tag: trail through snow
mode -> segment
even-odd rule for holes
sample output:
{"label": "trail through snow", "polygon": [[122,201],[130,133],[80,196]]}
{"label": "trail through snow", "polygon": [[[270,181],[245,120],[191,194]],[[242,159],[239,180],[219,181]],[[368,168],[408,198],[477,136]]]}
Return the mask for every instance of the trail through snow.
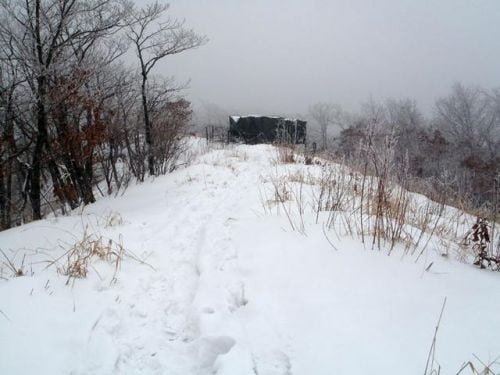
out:
{"label": "trail through snow", "polygon": [[[245,327],[232,315],[247,303],[244,296],[245,284],[238,274],[238,255],[231,238],[232,227],[236,219],[232,215],[240,215],[249,209],[247,197],[259,176],[253,170],[243,178],[235,178],[235,171],[221,171],[209,163],[201,163],[191,169],[178,186],[168,189],[163,196],[164,202],[151,202],[156,206],[154,214],[150,210],[134,233],[142,239],[142,246],[154,255],[148,260],[155,268],[157,272],[147,274],[136,280],[129,280],[130,285],[123,285],[127,292],[120,304],[129,307],[125,310],[120,306],[108,309],[103,320],[99,320],[99,325],[105,337],[112,333],[116,359],[106,368],[85,368],[81,373],[114,371],[118,373],[137,371],[144,373],[179,373],[211,374],[217,367],[218,357],[232,351],[236,343],[232,333],[244,331]],[[139,197],[133,197],[133,206],[146,207]]]}

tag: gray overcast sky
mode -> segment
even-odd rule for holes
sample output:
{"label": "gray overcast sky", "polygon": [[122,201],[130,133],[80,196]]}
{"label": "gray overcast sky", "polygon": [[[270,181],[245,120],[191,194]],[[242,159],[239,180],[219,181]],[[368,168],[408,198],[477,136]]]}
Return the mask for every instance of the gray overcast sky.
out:
{"label": "gray overcast sky", "polygon": [[466,84],[478,84],[488,88],[500,86],[500,0],[230,0],[171,0],[170,14],[186,19],[186,24],[210,38],[210,42],[202,48],[169,58],[158,66],[158,71],[168,75],[175,75],[179,81],[192,78],[188,97],[195,102],[202,100],[217,104],[222,107],[243,112],[262,112],[278,114],[291,114],[305,112],[310,104],[319,101],[335,102],[350,110],[355,109],[371,95],[376,99],[411,97],[415,99],[423,110],[429,113],[436,98],[447,94],[452,84],[458,80]]}

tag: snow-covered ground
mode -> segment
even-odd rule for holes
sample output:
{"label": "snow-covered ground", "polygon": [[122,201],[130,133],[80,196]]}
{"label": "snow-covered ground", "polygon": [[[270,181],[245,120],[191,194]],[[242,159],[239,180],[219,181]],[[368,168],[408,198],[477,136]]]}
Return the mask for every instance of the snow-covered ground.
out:
{"label": "snow-covered ground", "polygon": [[[199,155],[188,167],[141,185],[132,186],[120,197],[103,199],[68,217],[50,218],[0,233],[0,246],[16,268],[23,268],[25,276],[14,278],[4,258],[0,273],[0,374],[210,374],[241,375],[423,374],[443,299],[448,298],[437,337],[435,359],[442,367],[441,374],[454,374],[475,354],[485,363],[500,356],[500,273],[480,270],[456,260],[454,256],[443,257],[432,241],[420,261],[398,249],[389,256],[386,251],[371,250],[355,238],[323,230],[312,211],[303,215],[303,230],[293,230],[285,213],[269,203],[271,177],[289,167],[273,163],[278,152],[269,145],[231,147]],[[63,274],[67,251],[85,234],[124,246],[126,254],[114,279],[115,264],[95,258],[85,279],[68,280]],[[294,166],[314,173],[318,166]]]}

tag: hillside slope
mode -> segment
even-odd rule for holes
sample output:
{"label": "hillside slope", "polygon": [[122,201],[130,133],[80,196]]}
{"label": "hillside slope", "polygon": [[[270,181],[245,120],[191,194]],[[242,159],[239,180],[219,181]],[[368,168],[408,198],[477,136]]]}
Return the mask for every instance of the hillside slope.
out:
{"label": "hillside slope", "polygon": [[[103,199],[72,216],[51,218],[0,233],[0,246],[15,268],[21,268],[26,276],[14,278],[4,258],[0,273],[0,374],[224,374],[228,375],[341,374],[423,374],[439,313],[445,297],[447,301],[437,337],[436,361],[444,374],[453,374],[476,353],[485,363],[500,355],[500,274],[481,270],[456,260],[454,255],[443,257],[432,241],[418,263],[399,246],[390,256],[348,235],[326,230],[311,209],[299,217],[273,201],[273,181],[277,173],[295,173],[298,168],[314,175],[320,166],[276,164],[277,152],[272,146],[258,145],[212,151],[198,156],[188,167],[150,182],[130,187],[121,197]],[[117,270],[115,255],[91,258],[86,279],[68,278],[68,252],[85,237],[121,255]]]}

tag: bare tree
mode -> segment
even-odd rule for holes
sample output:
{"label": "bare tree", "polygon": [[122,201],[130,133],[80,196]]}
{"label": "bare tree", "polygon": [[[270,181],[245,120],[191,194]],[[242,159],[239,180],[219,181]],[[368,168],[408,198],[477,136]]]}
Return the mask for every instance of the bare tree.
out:
{"label": "bare tree", "polygon": [[450,142],[454,152],[451,162],[454,169],[455,183],[462,193],[468,195],[468,199],[472,201],[474,205],[491,202],[494,178],[500,171],[500,153],[497,148],[500,143],[500,116],[497,90],[488,91],[476,86],[467,87],[458,83],[453,86],[452,93],[447,97],[439,100],[436,104],[436,116],[434,121],[436,125]]}
{"label": "bare tree", "polygon": [[409,99],[399,100],[389,99],[386,104],[386,108],[389,126],[404,130],[408,130],[415,129],[423,125],[423,117],[417,106],[416,101]]}
{"label": "bare tree", "polygon": [[0,44],[0,229],[5,229],[10,228],[12,220],[11,216],[13,204],[13,191],[14,175],[19,176],[18,169],[19,165],[18,160],[28,147],[19,147],[15,134],[15,122],[20,120],[16,114],[19,105],[18,94],[18,89],[23,82],[23,77],[18,73],[19,64],[15,63],[14,52],[11,44]]}
{"label": "bare tree", "polygon": [[153,129],[153,120],[150,114],[148,99],[148,78],[153,68],[159,61],[168,56],[181,53],[187,50],[196,48],[206,43],[207,39],[203,36],[198,35],[192,30],[185,27],[184,22],[177,19],[166,16],[169,5],[157,1],[144,7],[134,13],[129,26],[127,34],[135,49],[139,60],[142,79],[141,92],[144,119],[145,137],[147,149],[148,169],[151,175],[155,175],[155,169]]}
{"label": "bare tree", "polygon": [[200,121],[202,122],[204,126],[223,127],[227,127],[229,117],[231,113],[225,109],[214,103],[206,101],[201,101],[201,107],[198,112],[199,112]]}
{"label": "bare tree", "polygon": [[488,97],[490,105],[489,106],[491,113],[492,120],[494,123],[491,130],[490,136],[486,140],[486,146],[492,158],[500,158],[500,88],[497,88],[485,93]]}
{"label": "bare tree", "polygon": [[388,99],[385,106],[388,128],[396,136],[397,142],[395,152],[395,158],[400,167],[405,165],[410,169],[415,170],[420,167],[422,156],[422,143],[417,140],[424,135],[423,131],[425,123],[424,118],[417,106],[416,101],[409,99],[400,100]]}
{"label": "bare tree", "polygon": [[89,0],[84,2],[75,0],[48,0],[18,1],[0,0],[0,11],[2,18],[0,25],[0,43],[12,46],[15,59],[20,66],[34,99],[34,145],[29,166],[29,195],[34,219],[40,219],[42,215],[41,207],[42,179],[43,168],[47,166],[52,178],[54,189],[61,189],[63,182],[59,169],[53,156],[49,130],[51,105],[49,95],[52,85],[65,75],[72,75],[75,51],[71,46],[80,45],[87,51],[101,38],[108,36],[119,26],[130,6],[125,0]]}
{"label": "bare tree", "polygon": [[343,128],[343,123],[342,119],[343,115],[343,112],[340,106],[334,104],[326,103],[316,103],[309,108],[309,113],[312,118],[317,122],[320,127],[321,148],[324,150],[327,150],[328,128],[333,125]]}
{"label": "bare tree", "polygon": [[466,87],[459,83],[453,86],[452,93],[447,97],[439,100],[436,104],[436,123],[446,136],[455,143],[470,153],[475,153],[485,146],[486,140],[490,138],[499,125],[498,120],[498,114],[493,110],[491,98],[487,96],[482,88],[476,87]]}

